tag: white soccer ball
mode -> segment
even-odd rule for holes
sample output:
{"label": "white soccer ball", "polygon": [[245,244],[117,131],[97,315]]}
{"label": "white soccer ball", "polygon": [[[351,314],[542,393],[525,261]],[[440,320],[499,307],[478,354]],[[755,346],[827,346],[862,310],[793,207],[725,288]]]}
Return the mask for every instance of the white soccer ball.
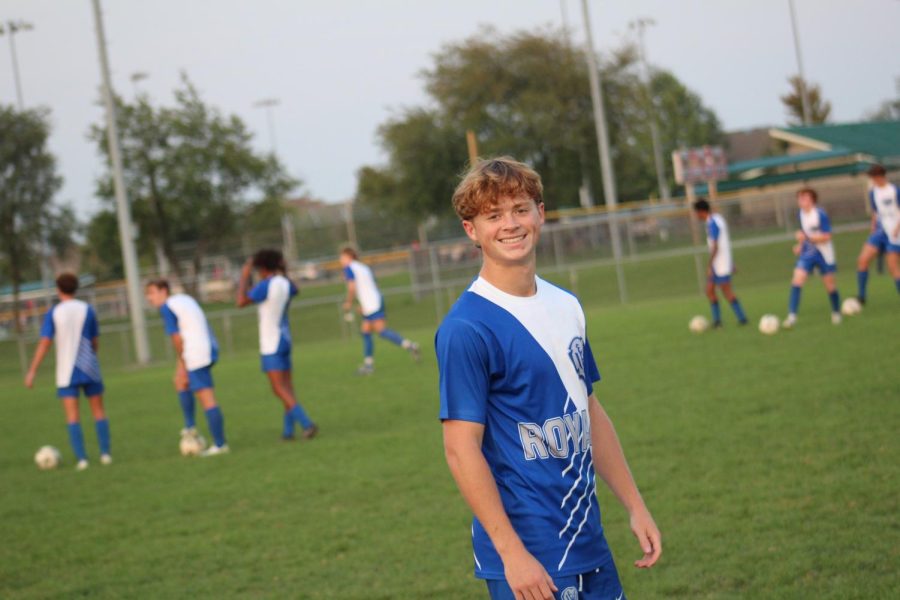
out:
{"label": "white soccer ball", "polygon": [[842,314],[847,316],[851,316],[859,314],[862,310],[862,306],[857,298],[849,297],[844,300],[842,304],[841,309]]}
{"label": "white soccer ball", "polygon": [[48,470],[55,469],[61,463],[61,453],[55,447],[47,445],[40,448],[34,456],[34,460],[38,468],[42,470]]}
{"label": "white soccer ball", "polygon": [[206,449],[207,445],[205,439],[199,435],[186,435],[181,438],[179,446],[181,455],[186,457],[191,456],[197,456]]}
{"label": "white soccer ball", "polygon": [[766,314],[761,317],[759,324],[759,331],[766,335],[773,335],[779,331],[779,320],[776,315]]}
{"label": "white soccer ball", "polygon": [[697,315],[692,318],[689,323],[689,330],[695,334],[699,334],[704,332],[708,330],[710,325],[708,320],[704,316]]}

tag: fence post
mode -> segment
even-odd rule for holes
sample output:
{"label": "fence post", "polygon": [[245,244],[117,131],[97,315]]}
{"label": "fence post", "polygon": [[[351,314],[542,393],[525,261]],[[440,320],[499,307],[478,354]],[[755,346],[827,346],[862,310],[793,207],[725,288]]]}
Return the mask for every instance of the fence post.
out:
{"label": "fence post", "polygon": [[554,260],[557,270],[561,271],[563,267],[562,259],[563,251],[561,247],[560,232],[560,228],[551,230],[552,243],[554,254]]}
{"label": "fence post", "polygon": [[443,317],[444,312],[443,307],[443,302],[440,291],[440,285],[441,285],[439,269],[439,264],[436,247],[429,244],[428,250],[429,254],[429,264],[431,272],[432,288],[432,293],[435,302],[436,318],[436,323],[440,323]]}
{"label": "fence post", "polygon": [[124,329],[120,329],[120,339],[122,347],[122,352],[123,364],[127,366],[130,362],[129,349],[129,344],[127,336],[127,331]]}
{"label": "fence post", "polygon": [[19,334],[16,336],[22,374],[23,378],[27,374],[28,368],[28,360],[26,344],[23,335]]}
{"label": "fence post", "polygon": [[578,278],[577,271],[574,267],[570,267],[569,272],[569,284],[570,290],[574,295],[578,296]]}
{"label": "fence post", "polygon": [[229,354],[234,354],[234,345],[232,327],[231,317],[230,313],[226,312],[223,316],[223,328],[225,339],[226,344],[226,348]]}

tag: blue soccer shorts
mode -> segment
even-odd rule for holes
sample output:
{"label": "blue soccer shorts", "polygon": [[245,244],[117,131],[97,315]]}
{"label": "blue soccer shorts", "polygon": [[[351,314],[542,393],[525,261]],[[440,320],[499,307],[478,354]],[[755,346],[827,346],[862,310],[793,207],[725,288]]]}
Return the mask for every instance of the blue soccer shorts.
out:
{"label": "blue soccer shorts", "polygon": [[91,382],[87,383],[78,384],[57,388],[57,396],[60,398],[73,397],[78,398],[80,395],[81,390],[86,397],[101,395],[104,391],[104,386],[102,382]]}
{"label": "blue soccer shorts", "polygon": [[[608,565],[582,574],[565,577],[555,577],[554,582],[558,590],[554,595],[555,600],[625,600],[626,598],[614,563],[610,562]],[[485,580],[492,600],[515,600],[515,596],[505,580]]]}
{"label": "blue soccer shorts", "polygon": [[205,389],[210,389],[214,387],[211,369],[214,363],[204,367],[188,371],[189,388],[191,392],[196,392]]}
{"label": "blue soccer shorts", "polygon": [[837,268],[837,264],[831,264],[827,263],[821,253],[816,253],[815,255],[806,257],[801,255],[795,266],[796,268],[804,270],[809,274],[812,274],[814,270],[818,269],[820,274],[824,275],[836,272]]}
{"label": "blue soccer shorts", "polygon": [[287,350],[286,352],[281,352],[265,355],[261,355],[261,368],[262,372],[279,371],[290,371],[292,367],[291,351]]}

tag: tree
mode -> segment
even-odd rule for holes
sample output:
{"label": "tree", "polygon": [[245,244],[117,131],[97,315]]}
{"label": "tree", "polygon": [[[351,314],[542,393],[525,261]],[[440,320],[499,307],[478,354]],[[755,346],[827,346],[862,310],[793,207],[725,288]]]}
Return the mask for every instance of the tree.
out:
{"label": "tree", "polygon": [[[579,205],[579,188],[586,182],[590,190],[602,189],[585,56],[559,31],[520,32],[506,37],[487,27],[471,38],[444,46],[435,56],[432,66],[422,73],[430,102],[428,106],[407,108],[378,128],[378,141],[389,158],[384,166],[366,166],[358,172],[357,200],[422,218],[450,214],[449,198],[467,162],[465,131],[471,129],[476,133],[481,155],[510,154],[533,165],[542,174],[548,208]],[[627,46],[610,54],[601,69],[615,172],[622,199],[644,199],[656,186],[647,102],[634,102],[643,96],[635,49]],[[651,84],[656,98],[664,154],[679,146],[720,142],[722,135],[716,115],[670,73],[657,69],[652,72]]]}
{"label": "tree", "polygon": [[780,97],[780,99],[787,111],[789,125],[804,125],[804,120],[802,94],[805,85],[809,102],[809,125],[825,124],[828,120],[832,109],[831,103],[823,99],[820,85],[804,81],[798,74],[788,79],[791,89],[789,93]]}
{"label": "tree", "polygon": [[62,178],[56,173],[56,160],[46,147],[50,129],[48,112],[44,110],[30,110],[20,111],[8,106],[0,106],[0,252],[13,287],[13,308],[17,331],[22,331],[19,310],[19,290],[25,273],[39,264],[41,248],[46,238],[51,239],[58,248],[68,246],[71,241],[71,233],[66,237],[65,229],[74,217],[70,209],[57,210],[52,203],[53,197],[62,185]]}
{"label": "tree", "polygon": [[897,94],[896,98],[883,101],[878,109],[869,113],[866,118],[871,121],[894,120],[900,120],[900,77],[895,79],[895,87]]}
{"label": "tree", "polygon": [[[183,75],[181,86],[175,90],[175,105],[170,107],[154,107],[147,96],[141,96],[132,103],[117,98],[117,120],[120,132],[126,185],[142,242],[159,245],[177,277],[183,280],[184,274],[174,244],[181,242],[193,242],[192,262],[194,274],[199,273],[203,257],[211,250],[223,248],[237,231],[237,226],[252,204],[251,195],[264,200],[279,199],[300,183],[288,175],[275,156],[257,154],[250,146],[252,135],[238,116],[227,116],[205,103],[187,77]],[[108,159],[105,126],[98,125],[91,128],[91,134],[103,155]],[[114,198],[111,175],[107,172],[98,183],[98,195],[110,201]],[[189,287],[195,290],[196,280]]]}

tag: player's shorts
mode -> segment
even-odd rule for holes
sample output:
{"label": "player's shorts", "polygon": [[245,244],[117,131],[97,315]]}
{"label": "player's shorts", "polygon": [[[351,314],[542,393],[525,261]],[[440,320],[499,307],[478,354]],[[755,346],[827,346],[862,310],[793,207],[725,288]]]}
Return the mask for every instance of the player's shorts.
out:
{"label": "player's shorts", "polygon": [[[565,577],[554,577],[554,582],[558,590],[554,595],[555,600],[625,600],[625,595],[614,563],[610,562],[607,566],[596,569],[583,574]],[[516,600],[514,595],[506,580],[486,580],[489,593],[492,600]]]}
{"label": "player's shorts", "polygon": [[78,398],[82,390],[87,397],[101,395],[104,391],[104,386],[102,382],[91,382],[87,383],[78,384],[57,388],[57,397],[62,398],[73,397]]}
{"label": "player's shorts", "polygon": [[865,243],[876,248],[881,252],[885,251],[889,243],[887,235],[885,231],[880,228],[878,231],[872,232]]}
{"label": "player's shorts", "polygon": [[716,285],[728,284],[731,283],[731,274],[725,275],[717,275],[714,273],[708,277],[708,281]]}
{"label": "player's shorts", "polygon": [[190,392],[196,392],[205,389],[209,389],[214,387],[211,369],[215,363],[208,365],[208,366],[193,370],[187,371]]}
{"label": "player's shorts", "polygon": [[886,245],[885,251],[889,253],[900,253],[900,244],[894,244],[890,242],[889,241]]}
{"label": "player's shorts", "polygon": [[374,312],[367,315],[363,315],[363,319],[366,321],[374,321],[386,319],[386,310],[383,302],[380,308]]}
{"label": "player's shorts", "polygon": [[290,371],[292,368],[291,352],[289,348],[286,352],[281,352],[265,355],[261,355],[261,368],[262,372],[279,371]]}
{"label": "player's shorts", "polygon": [[810,274],[815,270],[818,269],[820,274],[824,275],[836,272],[837,268],[837,264],[828,264],[820,253],[817,252],[815,255],[809,256],[801,256],[796,263],[795,267],[803,270]]}

